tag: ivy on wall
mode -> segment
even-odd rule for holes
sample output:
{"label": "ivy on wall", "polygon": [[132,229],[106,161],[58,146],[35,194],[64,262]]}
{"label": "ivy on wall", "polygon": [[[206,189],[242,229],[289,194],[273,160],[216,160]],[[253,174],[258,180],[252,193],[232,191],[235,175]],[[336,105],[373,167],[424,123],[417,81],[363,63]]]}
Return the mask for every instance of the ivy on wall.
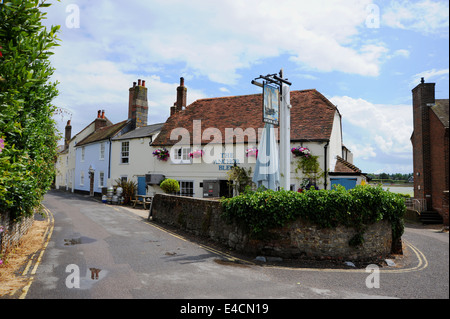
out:
{"label": "ivy on wall", "polygon": [[404,230],[403,217],[406,210],[404,199],[396,194],[383,190],[381,186],[375,187],[367,185],[360,186],[348,191],[343,187],[339,186],[332,190],[317,190],[313,189],[299,193],[285,190],[277,191],[248,192],[234,198],[222,199],[223,217],[245,226],[254,238],[262,238],[267,231],[274,228],[282,227],[287,223],[300,218],[323,228],[334,228],[340,225],[354,228],[358,233],[351,240],[348,245],[357,246],[363,244],[363,234],[366,226],[382,220],[388,220],[392,226],[393,241],[401,238]]}

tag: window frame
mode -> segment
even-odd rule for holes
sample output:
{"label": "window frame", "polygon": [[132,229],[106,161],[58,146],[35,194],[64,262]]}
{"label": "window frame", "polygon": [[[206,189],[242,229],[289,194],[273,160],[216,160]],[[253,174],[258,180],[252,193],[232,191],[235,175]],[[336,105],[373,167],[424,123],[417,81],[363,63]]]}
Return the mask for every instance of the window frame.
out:
{"label": "window frame", "polygon": [[[120,164],[129,164],[130,162],[130,142],[128,141],[125,141],[121,142],[120,162]],[[127,145],[127,150],[124,151],[124,145]],[[127,155],[124,155],[124,153],[127,153]],[[126,162],[123,161],[126,159]]]}

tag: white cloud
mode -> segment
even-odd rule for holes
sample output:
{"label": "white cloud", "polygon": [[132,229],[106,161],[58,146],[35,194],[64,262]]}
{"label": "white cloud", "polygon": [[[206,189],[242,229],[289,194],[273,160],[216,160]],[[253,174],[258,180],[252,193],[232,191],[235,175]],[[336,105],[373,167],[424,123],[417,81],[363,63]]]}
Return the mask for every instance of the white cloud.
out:
{"label": "white cloud", "polygon": [[406,153],[411,152],[411,148],[410,137],[413,130],[412,105],[389,105],[375,104],[361,99],[357,99],[346,96],[336,96],[330,99],[338,108],[342,115],[344,133],[351,142],[362,149],[350,149],[355,154],[355,158],[364,154],[370,154],[365,156],[372,156],[376,153],[380,155],[396,157],[401,157]]}
{"label": "white cloud", "polygon": [[417,85],[421,78],[423,77],[425,81],[430,82],[430,80],[435,80],[433,81],[440,80],[449,80],[449,68],[445,69],[442,69],[438,70],[434,69],[428,70],[414,75],[411,80],[410,85],[412,86]]}
{"label": "white cloud", "polygon": [[56,24],[63,25],[64,46],[72,44],[73,49],[83,58],[112,61],[120,66],[122,71],[147,72],[157,66],[181,63],[183,70],[193,74],[206,76],[212,81],[224,84],[236,84],[240,77],[238,70],[249,68],[263,59],[287,54],[291,60],[308,69],[323,71],[338,71],[369,76],[379,76],[380,57],[388,51],[382,44],[366,44],[357,36],[367,17],[366,9],[371,0],[302,1],[288,0],[276,3],[265,0],[207,2],[200,0],[184,1],[180,0],[164,1],[127,1],[126,7],[122,3],[103,0],[89,1],[79,0],[80,14],[80,29],[67,29],[64,25],[66,16],[64,4],[54,4],[58,7],[49,18]]}
{"label": "white cloud", "polygon": [[382,23],[390,27],[416,31],[425,34],[439,34],[448,37],[449,19],[449,4],[447,0],[441,1],[426,0],[418,1],[409,1],[404,0],[400,1],[391,1],[389,6],[385,8],[382,18]]}

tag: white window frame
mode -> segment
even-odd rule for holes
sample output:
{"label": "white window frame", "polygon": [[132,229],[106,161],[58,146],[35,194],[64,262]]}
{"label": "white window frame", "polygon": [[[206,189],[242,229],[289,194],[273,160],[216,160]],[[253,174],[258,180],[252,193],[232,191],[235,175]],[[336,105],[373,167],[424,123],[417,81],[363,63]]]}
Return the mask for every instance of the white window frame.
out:
{"label": "white window frame", "polygon": [[103,143],[100,143],[100,149],[99,160],[104,160],[105,158],[105,153],[106,147],[105,142],[101,142]]}
{"label": "white window frame", "polygon": [[98,187],[102,188],[103,187],[105,186],[104,180],[105,176],[105,173],[102,171],[100,171],[99,174],[99,183]]}
{"label": "white window frame", "polygon": [[[128,141],[123,141],[125,142],[121,142],[120,163],[123,164],[129,164],[130,162],[130,142]],[[124,146],[127,145],[128,145],[128,149],[124,151]],[[126,159],[126,162],[124,162],[124,159]],[[127,153],[127,155],[123,155],[126,153]]]}
{"label": "white window frame", "polygon": [[81,162],[84,162],[85,160],[85,148],[83,145],[81,148]]}
{"label": "white window frame", "polygon": [[80,174],[80,186],[84,186],[84,171],[81,171]]}
{"label": "white window frame", "polygon": [[173,150],[174,157],[173,155],[172,163],[177,164],[191,164],[192,162],[192,160],[189,155],[192,152],[191,147],[178,147]]}
{"label": "white window frame", "polygon": [[[192,180],[179,180],[180,190],[180,191],[176,193],[176,195],[188,197],[194,197],[195,193],[195,182]],[[185,184],[190,183],[192,184],[192,187],[186,187],[187,185]],[[186,190],[191,190],[192,188],[192,193]]]}

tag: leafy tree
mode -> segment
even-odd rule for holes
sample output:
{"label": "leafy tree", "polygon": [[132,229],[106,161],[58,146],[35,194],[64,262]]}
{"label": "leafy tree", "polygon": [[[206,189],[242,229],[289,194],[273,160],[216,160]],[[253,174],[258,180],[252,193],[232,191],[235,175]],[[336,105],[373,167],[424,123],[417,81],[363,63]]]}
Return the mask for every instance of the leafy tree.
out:
{"label": "leafy tree", "polygon": [[41,0],[5,0],[0,2],[0,138],[3,142],[0,157],[0,213],[9,212],[12,218],[19,218],[23,216],[31,216],[46,192],[50,187],[54,178],[54,161],[56,157],[58,136],[55,123],[52,118],[55,107],[51,103],[58,93],[55,83],[49,82],[54,70],[49,63],[49,57],[53,54],[51,50],[58,45],[56,35],[60,26],[54,26],[48,29],[41,23],[46,14],[40,10],[51,5]]}

